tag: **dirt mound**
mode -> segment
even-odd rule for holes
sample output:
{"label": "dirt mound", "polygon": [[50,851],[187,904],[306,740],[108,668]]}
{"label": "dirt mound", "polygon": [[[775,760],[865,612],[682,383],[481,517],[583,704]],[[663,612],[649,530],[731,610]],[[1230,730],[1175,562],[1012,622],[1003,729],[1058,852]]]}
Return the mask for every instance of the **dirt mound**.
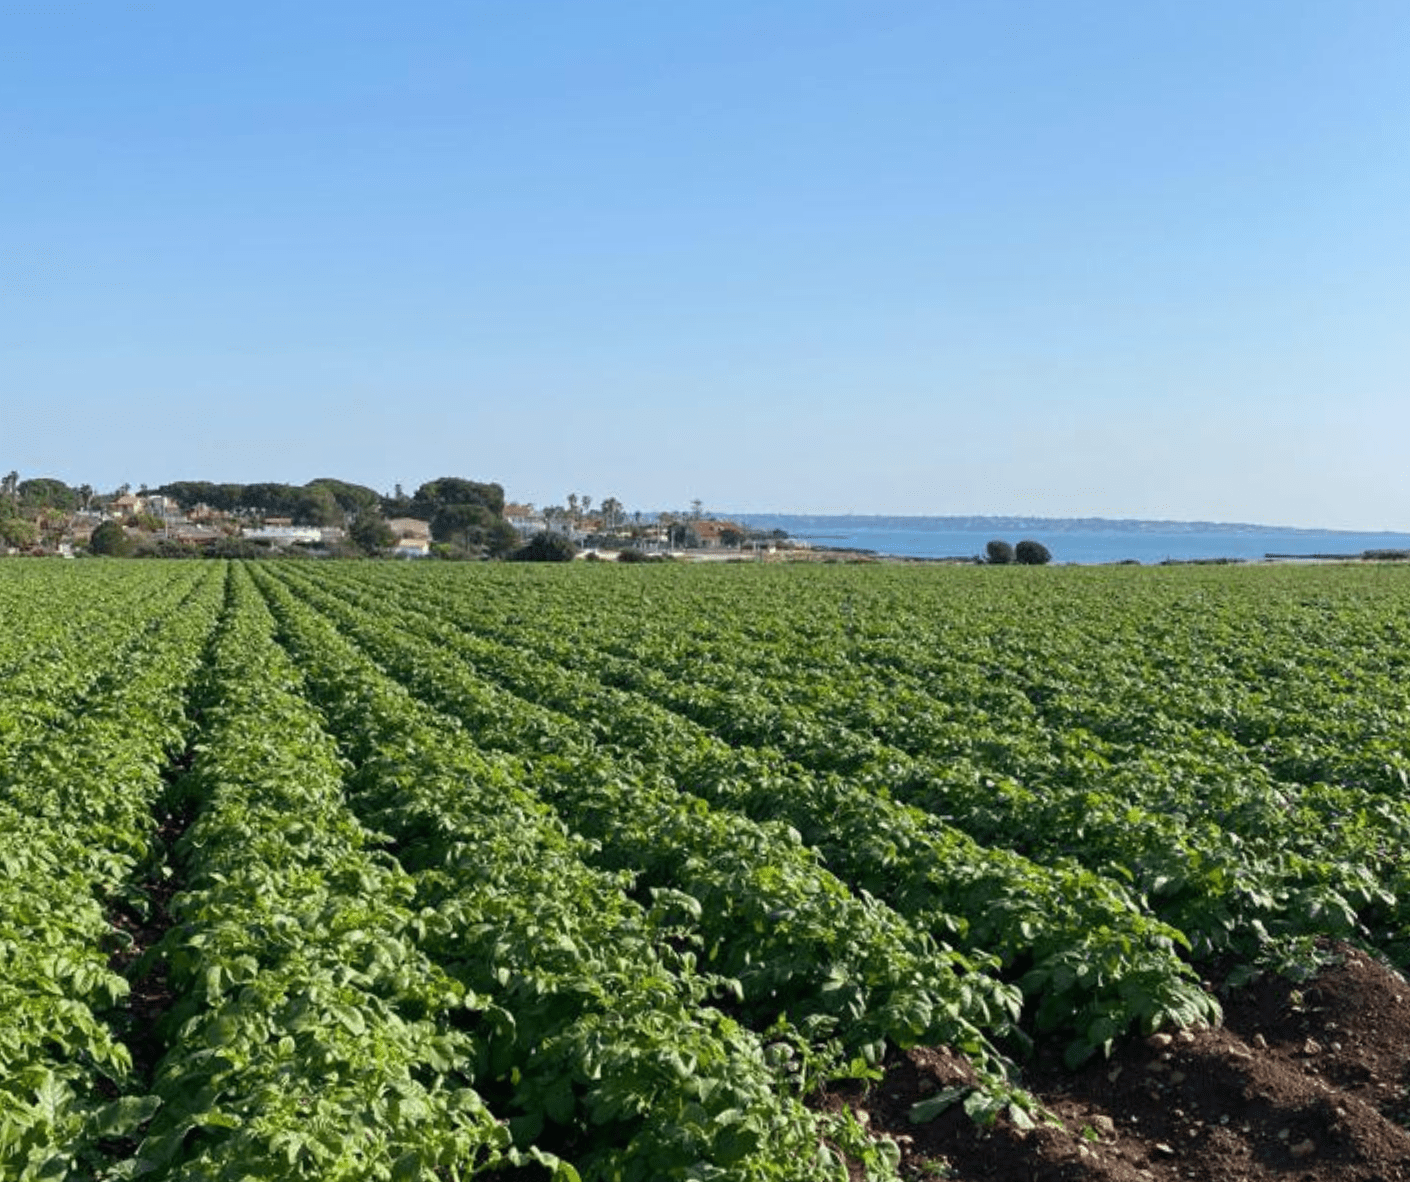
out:
{"label": "dirt mound", "polygon": [[1107,1058],[1070,1073],[1056,1059],[1039,1054],[1023,1080],[1061,1124],[1022,1131],[1003,1121],[990,1130],[977,1129],[956,1106],[926,1124],[909,1120],[912,1105],[967,1078],[964,1063],[940,1049],[922,1048],[893,1056],[881,1081],[829,1099],[851,1105],[871,1128],[893,1135],[903,1147],[903,1176],[919,1179],[952,1178],[1023,1182],[1169,1182],[1246,1180],[1386,1182],[1410,1176],[1410,1067],[1410,988],[1402,977],[1356,950],[1341,949],[1336,963],[1300,986],[1281,979],[1266,979],[1225,997],[1226,1026],[1132,1041]]}

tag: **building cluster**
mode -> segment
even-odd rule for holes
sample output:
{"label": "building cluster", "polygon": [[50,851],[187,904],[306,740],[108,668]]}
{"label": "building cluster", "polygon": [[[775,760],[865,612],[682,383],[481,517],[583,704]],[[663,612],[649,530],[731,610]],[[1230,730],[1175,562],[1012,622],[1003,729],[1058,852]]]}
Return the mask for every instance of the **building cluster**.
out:
{"label": "building cluster", "polygon": [[[11,509],[7,524],[20,527],[0,533],[0,554],[73,554],[88,550],[109,553],[106,536],[93,544],[94,534],[110,522],[122,526],[128,551],[135,545],[139,554],[176,555],[200,552],[229,555],[261,551],[333,556],[362,552],[369,544],[354,508],[346,524],[320,525],[246,505],[220,508],[202,502],[184,506],[171,494],[123,489],[106,499],[95,495],[89,486],[73,490],[50,480],[64,496],[46,504],[22,506],[16,496],[26,490],[11,473],[0,509]],[[769,553],[782,544],[779,534],[765,534],[739,523],[705,515],[697,502],[692,513],[629,514],[614,497],[596,506],[574,494],[566,507],[503,503],[501,529],[506,523],[523,543],[541,534],[560,535],[580,554],[612,558],[623,552],[721,557],[742,552]],[[394,557],[417,559],[437,554],[430,521],[404,515],[389,518],[375,545]],[[477,550],[468,528],[461,548],[471,557]],[[494,553],[506,554],[504,537],[498,538]],[[397,489],[397,508],[409,502]]]}
{"label": "building cluster", "polygon": [[555,508],[538,509],[530,504],[508,503],[504,509],[504,518],[525,539],[544,532],[562,534],[586,553],[632,549],[653,553],[714,552],[749,550],[776,544],[776,539],[733,521],[695,514],[664,513],[649,517],[612,510],[610,500],[607,510],[593,513]]}
{"label": "building cluster", "polygon": [[[212,549],[224,542],[238,540],[275,551],[299,548],[308,553],[336,553],[348,544],[348,530],[341,526],[296,525],[292,518],[274,515],[262,515],[250,510],[225,512],[200,503],[185,509],[173,498],[165,495],[124,493],[105,502],[47,518],[34,546],[25,548],[72,556],[76,550],[87,548],[96,529],[109,520],[154,539],[200,549]],[[396,557],[421,558],[431,555],[430,523],[415,518],[403,517],[387,521],[395,540],[390,552]],[[0,545],[0,553],[17,553],[19,548]]]}

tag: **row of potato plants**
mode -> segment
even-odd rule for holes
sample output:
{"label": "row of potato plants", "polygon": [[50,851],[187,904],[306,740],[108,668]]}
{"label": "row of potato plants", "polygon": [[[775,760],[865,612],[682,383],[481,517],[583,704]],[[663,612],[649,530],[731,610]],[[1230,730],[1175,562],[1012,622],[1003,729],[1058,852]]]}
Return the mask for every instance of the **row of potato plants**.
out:
{"label": "row of potato plants", "polygon": [[917,925],[970,951],[994,953],[1030,999],[1032,1024],[1037,1030],[1070,1032],[1069,1060],[1081,1060],[1136,1023],[1149,1029],[1218,1019],[1218,1007],[1177,953],[1181,933],[1143,914],[1120,884],[1068,864],[1042,866],[1007,850],[984,848],[954,826],[836,773],[812,774],[767,744],[731,746],[697,724],[660,706],[662,684],[642,680],[648,671],[580,644],[570,661],[531,653],[559,649],[552,618],[526,626],[487,623],[463,597],[420,586],[416,602],[438,618],[412,618],[422,634],[516,694],[590,724],[598,739],[653,765],[718,807],[793,825],[847,882],[885,900]]}
{"label": "row of potato plants", "polygon": [[993,977],[994,958],[988,952],[968,957],[913,926],[890,907],[864,892],[856,893],[825,868],[793,827],[714,809],[701,797],[684,791],[659,767],[597,743],[590,726],[514,695],[481,676],[443,644],[415,636],[415,621],[385,600],[359,608],[285,569],[284,577],[419,696],[465,723],[481,746],[508,752],[533,752],[534,789],[557,810],[572,829],[594,840],[601,864],[636,875],[639,890],[666,888],[687,901],[687,915],[709,968],[740,982],[740,1007],[759,1026],[784,1013],[805,1019],[811,1031],[833,1037],[868,1063],[879,1062],[887,1046],[943,1042],[970,1054],[1001,1096],[1000,1077],[1007,1068],[990,1041],[1013,1033],[1021,999],[1019,991]]}
{"label": "row of potato plants", "polygon": [[[131,986],[109,961],[132,937],[113,924],[115,906],[142,909],[142,874],[161,853],[155,815],[167,793],[163,772],[187,742],[186,696],[221,606],[220,572],[208,570],[171,588],[179,597],[158,628],[143,628],[144,639],[62,725],[40,730],[0,752],[0,1038],[0,1176],[22,1179],[84,1179],[122,1174],[104,1147],[105,1139],[129,1135],[150,1116],[156,1104],[134,1073],[130,1049],[131,1017],[123,1008]],[[160,579],[143,582],[158,602],[165,602]],[[120,595],[106,603],[115,612],[128,606]],[[85,588],[104,603],[100,587]]]}
{"label": "row of potato plants", "polygon": [[[1128,877],[1159,914],[1186,932],[1201,955],[1232,950],[1247,956],[1306,956],[1311,938],[1325,934],[1360,937],[1392,951],[1404,948],[1406,805],[1391,790],[1349,777],[1336,784],[1291,782],[1270,741],[1250,749],[1238,736],[1268,733],[1266,680],[1282,667],[1279,701],[1297,700],[1303,684],[1338,686],[1337,737],[1321,740],[1318,712],[1277,710],[1292,746],[1354,751],[1358,711],[1380,719],[1368,748],[1386,771],[1399,773],[1389,720],[1405,721],[1405,690],[1373,673],[1365,680],[1327,677],[1328,639],[1313,641],[1321,656],[1306,661],[1307,582],[1278,580],[1274,571],[1237,572],[1269,581],[1150,578],[1153,572],[1061,572],[1072,584],[1011,578],[995,587],[974,582],[981,572],[901,573],[792,587],[803,603],[730,613],[717,585],[701,582],[679,599],[661,593],[654,627],[632,626],[622,604],[566,590],[577,625],[558,643],[578,654],[605,643],[643,672],[637,684],[736,742],[769,741],[810,767],[842,772],[955,821],[984,842],[1003,843],[1043,861],[1069,856],[1110,877]],[[1315,623],[1376,664],[1385,664],[1383,636],[1404,601],[1403,579],[1379,578],[1377,607],[1358,613],[1367,583],[1340,571],[1312,604]],[[1196,686],[1192,711],[1183,693],[1171,686]],[[894,587],[920,593],[898,604]],[[1259,646],[1277,636],[1275,657]]]}
{"label": "row of potato plants", "polygon": [[[843,1152],[875,1179],[894,1176],[895,1147],[870,1141],[849,1115],[827,1116],[806,1109],[802,1094],[834,1065],[784,1019],[756,1033],[725,1012],[738,998],[738,984],[702,967],[691,925],[701,906],[677,891],[657,889],[640,902],[632,896],[632,874],[589,867],[590,843],[570,833],[534,791],[539,748],[496,754],[480,751],[480,734],[420,702],[350,643],[344,631],[261,571],[258,580],[322,710],[355,768],[349,801],[414,879],[427,953],[467,988],[494,1001],[496,1021],[486,1023],[485,1087],[504,1100],[518,1144],[540,1144],[574,1163],[584,1176],[630,1182],[669,1178],[794,1179],[847,1176]],[[395,634],[394,622],[360,626],[359,634]]]}
{"label": "row of potato plants", "polygon": [[133,1174],[193,1182],[241,1179],[464,1179],[515,1159],[506,1125],[494,1115],[470,1082],[486,1051],[476,1029],[489,1005],[433,963],[419,946],[424,925],[413,882],[349,811],[344,796],[344,764],[291,661],[272,640],[272,620],[246,575],[233,571],[228,605],[197,700],[202,722],[194,762],[175,790],[197,813],[175,846],[183,888],[168,904],[172,925],[148,958],[163,963],[175,999],[162,1024],[169,1047],[156,1068],[150,1091],[155,1111],[131,1160]]}

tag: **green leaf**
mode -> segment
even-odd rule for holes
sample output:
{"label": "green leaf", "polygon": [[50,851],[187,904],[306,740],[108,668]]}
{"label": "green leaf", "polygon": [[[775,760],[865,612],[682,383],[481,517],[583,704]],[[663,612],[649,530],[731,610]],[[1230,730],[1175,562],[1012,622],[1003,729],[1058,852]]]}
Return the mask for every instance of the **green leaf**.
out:
{"label": "green leaf", "polygon": [[104,1106],[93,1117],[93,1134],[100,1137],[126,1136],[152,1117],[161,1106],[162,1100],[154,1095],[124,1096]]}
{"label": "green leaf", "polygon": [[962,1099],[971,1091],[970,1087],[962,1085],[944,1089],[913,1105],[908,1114],[908,1119],[915,1124],[927,1123],[940,1115]]}
{"label": "green leaf", "polygon": [[355,1036],[362,1036],[366,1030],[365,1020],[361,1012],[352,1006],[342,1005],[335,1005],[330,1008],[333,1015],[347,1031]]}
{"label": "green leaf", "polygon": [[401,1155],[394,1163],[392,1169],[392,1176],[393,1182],[413,1182],[423,1176],[423,1164],[420,1154],[416,1151],[412,1150]]}

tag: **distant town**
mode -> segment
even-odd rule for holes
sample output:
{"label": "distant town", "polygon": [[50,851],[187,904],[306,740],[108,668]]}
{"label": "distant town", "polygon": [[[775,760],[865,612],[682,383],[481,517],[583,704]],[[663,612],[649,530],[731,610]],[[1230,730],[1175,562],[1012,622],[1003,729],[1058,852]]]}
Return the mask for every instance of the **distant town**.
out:
{"label": "distant town", "polygon": [[0,482],[0,555],[118,556],[167,558],[260,556],[478,560],[482,559],[563,560],[575,558],[646,561],[686,558],[801,556],[811,548],[779,530],[763,530],[708,514],[699,500],[681,512],[635,512],[615,498],[569,493],[562,504],[544,506],[508,501],[500,484],[449,476],[428,482],[408,493],[398,484],[389,494],[333,478],[319,478],[306,484],[174,482],[152,488],[123,485],[108,492],[47,477],[26,478],[12,470]]}

